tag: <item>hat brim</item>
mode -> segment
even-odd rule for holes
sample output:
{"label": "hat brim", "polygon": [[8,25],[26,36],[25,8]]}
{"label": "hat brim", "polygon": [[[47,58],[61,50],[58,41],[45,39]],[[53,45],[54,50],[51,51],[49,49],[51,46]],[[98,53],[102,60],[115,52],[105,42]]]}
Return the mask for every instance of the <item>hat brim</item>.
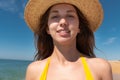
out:
{"label": "hat brim", "polygon": [[101,5],[99,1],[100,0],[29,0],[25,8],[24,17],[26,22],[32,31],[35,32],[37,31],[40,23],[40,18],[47,10],[50,6],[61,3],[66,3],[71,4],[77,7],[84,15],[89,22],[90,24],[90,28],[93,32],[96,31],[96,30],[100,25],[102,23],[103,17],[103,10]]}

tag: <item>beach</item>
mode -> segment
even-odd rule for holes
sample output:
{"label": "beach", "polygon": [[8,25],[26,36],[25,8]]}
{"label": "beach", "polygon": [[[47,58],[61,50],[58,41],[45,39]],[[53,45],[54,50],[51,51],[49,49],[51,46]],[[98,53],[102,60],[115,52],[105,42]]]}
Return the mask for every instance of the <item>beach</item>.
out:
{"label": "beach", "polygon": [[120,61],[109,61],[111,65],[113,74],[113,80],[120,80]]}

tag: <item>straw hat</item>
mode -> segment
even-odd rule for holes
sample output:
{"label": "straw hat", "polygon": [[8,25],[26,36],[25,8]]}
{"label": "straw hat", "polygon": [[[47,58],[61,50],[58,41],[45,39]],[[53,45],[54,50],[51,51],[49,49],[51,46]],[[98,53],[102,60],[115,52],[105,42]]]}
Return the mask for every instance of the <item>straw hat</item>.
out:
{"label": "straw hat", "polygon": [[55,4],[62,3],[66,3],[74,5],[82,12],[89,22],[90,24],[90,28],[91,28],[93,32],[99,27],[102,22],[103,18],[103,10],[101,5],[99,1],[100,0],[29,0],[25,8],[24,17],[26,22],[30,28],[33,32],[37,32],[39,26],[40,20],[40,16],[44,14],[47,9],[51,6]]}

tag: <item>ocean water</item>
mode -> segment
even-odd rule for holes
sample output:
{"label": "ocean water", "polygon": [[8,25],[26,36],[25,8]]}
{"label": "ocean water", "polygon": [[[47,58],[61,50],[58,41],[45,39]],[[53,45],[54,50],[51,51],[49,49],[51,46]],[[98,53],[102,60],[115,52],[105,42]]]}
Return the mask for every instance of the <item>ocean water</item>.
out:
{"label": "ocean water", "polygon": [[32,61],[17,60],[12,60],[4,59],[0,59],[0,80],[25,80],[26,69],[27,67]]}

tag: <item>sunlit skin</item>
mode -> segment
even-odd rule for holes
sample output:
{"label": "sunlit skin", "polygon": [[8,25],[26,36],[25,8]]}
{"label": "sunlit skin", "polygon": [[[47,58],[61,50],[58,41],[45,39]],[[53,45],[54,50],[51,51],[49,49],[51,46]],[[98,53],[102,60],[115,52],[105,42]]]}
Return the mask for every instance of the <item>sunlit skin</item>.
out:
{"label": "sunlit skin", "polygon": [[50,14],[48,20],[48,32],[47,30],[48,34],[49,34],[51,35],[55,43],[64,44],[68,44],[66,43],[70,44],[68,43],[74,44],[72,43],[76,44],[76,35],[80,32],[79,25],[79,21],[76,11],[73,6],[64,4],[60,4],[60,5],[55,6],[54,5],[50,11]]}

